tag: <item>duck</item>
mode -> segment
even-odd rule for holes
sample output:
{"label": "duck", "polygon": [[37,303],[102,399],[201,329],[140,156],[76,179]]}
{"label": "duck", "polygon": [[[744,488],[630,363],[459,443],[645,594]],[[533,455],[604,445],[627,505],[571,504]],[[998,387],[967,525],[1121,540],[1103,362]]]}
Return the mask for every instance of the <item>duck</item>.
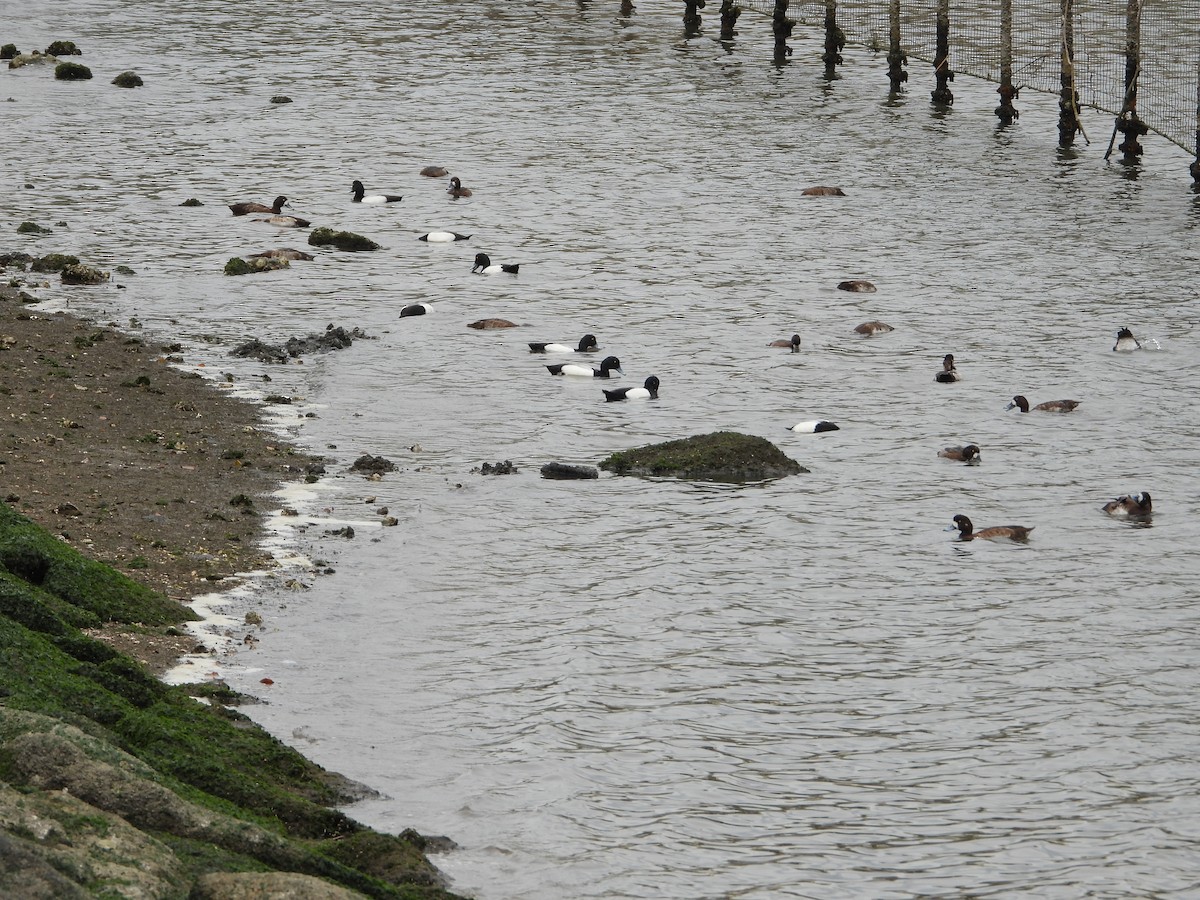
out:
{"label": "duck", "polygon": [[947,531],[959,530],[959,540],[966,541],[978,538],[983,539],[1007,539],[1015,541],[1026,541],[1035,526],[1022,526],[1012,525],[988,527],[976,532],[970,519],[962,514],[953,516],[953,525],[947,527]]}
{"label": "duck", "polygon": [[853,330],[855,333],[868,336],[895,331],[894,327],[880,321],[869,321],[857,325]]}
{"label": "duck", "polygon": [[272,206],[267,206],[263,204],[254,202],[246,202],[233,204],[229,206],[234,216],[242,216],[253,213],[271,213],[276,215],[280,214],[284,206],[290,206],[285,196],[280,195],[276,197]]}
{"label": "duck", "polygon": [[485,318],[469,323],[466,327],[478,330],[492,330],[519,327],[517,324],[505,319],[499,318]]}
{"label": "duck", "polygon": [[935,381],[941,383],[952,383],[962,380],[956,370],[954,356],[951,354],[946,354],[943,359],[943,370],[935,374]]}
{"label": "duck", "polygon": [[1152,512],[1152,503],[1150,494],[1144,491],[1136,494],[1119,497],[1107,503],[1102,507],[1103,511],[1111,516],[1118,517],[1144,518],[1150,516]]}
{"label": "duck", "polygon": [[585,377],[610,378],[613,371],[621,373],[621,364],[618,358],[614,356],[610,356],[603,359],[599,369],[588,366],[567,363],[547,365],[546,367],[551,374],[557,376]]}
{"label": "duck", "polygon": [[826,420],[809,420],[800,422],[795,425],[788,428],[787,430],[799,433],[818,433],[841,430],[836,423]]}
{"label": "duck", "polygon": [[471,189],[462,187],[460,179],[456,176],[450,178],[450,184],[447,190],[453,198],[470,197],[473,193]]}
{"label": "duck", "polygon": [[793,334],[790,339],[778,339],[769,343],[768,346],[774,348],[786,348],[790,347],[792,353],[796,353],[800,352],[801,340],[799,334]]}
{"label": "duck", "polygon": [[[1081,401],[1075,400],[1057,400],[1042,402],[1031,408],[1037,411],[1060,412],[1070,412],[1077,408]],[[1025,414],[1031,409],[1027,400],[1023,395],[1015,395],[1005,410],[1010,410],[1015,407]]]}
{"label": "duck", "polygon": [[450,231],[431,231],[431,232],[418,236],[418,240],[433,243],[452,242],[469,240],[472,235],[465,235]]}
{"label": "duck", "polygon": [[448,170],[441,166],[435,165],[428,165],[420,170],[420,175],[427,177],[442,178],[449,174]]}
{"label": "duck", "polygon": [[269,218],[253,220],[253,221],[271,224],[277,227],[292,228],[305,228],[310,227],[312,223],[308,220],[296,216],[280,215],[275,215]]}
{"label": "duck", "polygon": [[427,303],[415,303],[404,306],[400,312],[400,317],[407,317],[422,316],[432,312],[432,306]]}
{"label": "duck", "polygon": [[290,260],[311,261],[315,259],[314,255],[291,248],[277,248],[254,254],[250,254],[247,258],[282,258]]}
{"label": "duck", "polygon": [[839,187],[829,186],[815,186],[806,188],[801,191],[801,196],[846,196],[845,192]]}
{"label": "duck", "polygon": [[402,195],[378,194],[367,195],[362,182],[355,179],[352,183],[352,201],[357,203],[370,204],[382,204],[402,201]]}
{"label": "duck", "polygon": [[585,334],[579,341],[577,346],[573,347],[565,344],[550,342],[532,342],[528,344],[531,353],[541,353],[545,354],[558,353],[577,353],[590,352],[599,349],[596,337],[591,334]]}
{"label": "duck", "polygon": [[1142,345],[1137,340],[1128,328],[1120,328],[1116,335],[1116,342],[1113,348],[1113,352],[1131,352],[1141,349]]}
{"label": "duck", "polygon": [[937,452],[938,457],[963,462],[969,465],[977,465],[981,462],[980,449],[977,445],[970,444],[965,446],[947,447]]}
{"label": "duck", "polygon": [[606,402],[615,402],[628,400],[651,399],[657,399],[660,381],[657,377],[652,375],[646,378],[642,387],[630,387],[615,389],[603,389]]}
{"label": "duck", "polygon": [[488,274],[507,273],[518,274],[519,264],[492,264],[490,257],[483,252],[476,254],[472,271],[473,273]]}
{"label": "duck", "polygon": [[873,293],[877,291],[876,286],[870,281],[859,279],[852,279],[843,281],[838,283],[837,288],[842,291],[864,293]]}

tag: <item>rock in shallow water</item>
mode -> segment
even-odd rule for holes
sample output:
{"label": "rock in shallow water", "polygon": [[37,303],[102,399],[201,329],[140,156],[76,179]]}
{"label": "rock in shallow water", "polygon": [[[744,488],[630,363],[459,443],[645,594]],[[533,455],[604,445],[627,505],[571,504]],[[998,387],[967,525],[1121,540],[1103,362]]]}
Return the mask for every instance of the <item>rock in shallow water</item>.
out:
{"label": "rock in shallow water", "polygon": [[600,468],[619,474],[651,476],[673,476],[681,479],[740,483],[762,481],[808,471],[764,438],[732,432],[716,432],[615,453],[600,463]]}

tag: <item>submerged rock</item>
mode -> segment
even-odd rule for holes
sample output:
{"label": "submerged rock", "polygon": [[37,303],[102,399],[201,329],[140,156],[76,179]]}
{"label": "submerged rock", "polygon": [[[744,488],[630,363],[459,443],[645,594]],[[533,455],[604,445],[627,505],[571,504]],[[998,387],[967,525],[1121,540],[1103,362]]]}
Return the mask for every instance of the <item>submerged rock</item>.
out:
{"label": "submerged rock", "polygon": [[291,98],[285,95],[275,95],[271,97],[270,102],[277,105],[284,104],[288,104],[293,102]]}
{"label": "submerged rock", "polygon": [[31,267],[33,271],[47,273],[60,272],[69,265],[77,265],[81,262],[76,256],[66,254],[52,253],[32,260]]}
{"label": "submerged rock", "polygon": [[480,467],[471,471],[484,475],[498,475],[515,474],[518,470],[508,459],[503,462],[494,464],[484,462]]}
{"label": "submerged rock", "polygon": [[272,271],[290,267],[289,259],[276,257],[258,257],[247,260],[240,257],[233,257],[227,261],[224,267],[224,275],[233,276]]}
{"label": "submerged rock", "polygon": [[556,462],[552,462],[542,466],[540,471],[542,478],[556,480],[577,480],[598,479],[599,474],[597,469],[591,466],[575,465]]}
{"label": "submerged rock", "polygon": [[80,285],[96,285],[109,280],[110,274],[93,267],[76,263],[65,266],[61,272],[61,279],[63,284]]}
{"label": "submerged rock", "polygon": [[144,85],[142,78],[132,71],[125,71],[120,73],[113,79],[111,83],[116,86],[124,88],[132,88],[139,87]]}
{"label": "submerged rock", "polygon": [[55,78],[59,80],[90,80],[93,76],[91,70],[86,66],[81,64],[70,62],[60,62],[56,65],[55,72]]}
{"label": "submerged rock", "polygon": [[47,234],[52,233],[52,229],[43,227],[32,221],[23,221],[16,229],[17,233],[24,234]]}
{"label": "submerged rock", "polygon": [[18,53],[17,48],[15,44],[9,43],[0,47],[0,60],[12,60]]}
{"label": "submerged rock", "polygon": [[45,55],[52,56],[61,56],[82,55],[82,51],[71,41],[56,40],[49,45],[45,51]]}
{"label": "submerged rock", "polygon": [[362,455],[350,467],[350,472],[361,472],[371,474],[378,474],[395,471],[397,467],[392,461],[380,456]]}
{"label": "submerged rock", "polygon": [[750,482],[767,480],[808,471],[764,438],[732,432],[716,432],[615,453],[600,463],[600,468],[620,475],[671,476],[683,479],[726,482]]}
{"label": "submerged rock", "polygon": [[382,249],[381,245],[363,236],[347,231],[335,231],[329,228],[321,227],[313,230],[308,239],[309,244],[315,246],[333,245],[336,249],[350,252],[367,251]]}
{"label": "submerged rock", "polygon": [[178,205],[185,207],[199,207],[205,205],[196,198],[189,198]]}

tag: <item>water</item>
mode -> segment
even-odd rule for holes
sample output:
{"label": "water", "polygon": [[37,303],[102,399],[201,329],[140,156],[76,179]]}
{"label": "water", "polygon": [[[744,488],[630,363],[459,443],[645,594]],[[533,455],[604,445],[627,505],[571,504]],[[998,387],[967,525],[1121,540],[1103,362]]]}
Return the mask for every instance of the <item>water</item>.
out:
{"label": "water", "polygon": [[[645,3],[626,18],[615,3],[450,5],[419,0],[389,12],[331,2],[290,17],[276,4],[92,2],[57,6],[51,28],[33,7],[0,1],[5,38],[25,48],[73,38],[98,77],[69,85],[28,69],[4,74],[3,230],[25,220],[68,223],[34,245],[136,270],[118,289],[53,289],[59,303],[184,342],[186,363],[250,387],[265,368],[225,355],[244,336],[278,341],[335,323],[371,333],[348,350],[269,370],[272,392],[297,396],[279,427],[329,457],[330,478],[290,499],[304,514],[278,527],[337,574],[287,570],[236,599],[230,621],[252,606],[267,620],[258,647],[205,665],[269,702],[250,713],[312,758],[383,792],[351,813],[376,827],[450,834],[462,848],[437,860],[460,891],[482,898],[1042,896],[1197,896],[1195,843],[1200,834],[1197,638],[1197,270],[1200,205],[1180,150],[1151,138],[1141,167],[1102,162],[1108,118],[1089,117],[1093,145],[1057,152],[1054,99],[1023,94],[1016,128],[996,130],[994,86],[960,78],[951,112],[929,109],[927,71],[915,69],[907,96],[888,101],[884,60],[853,49],[836,83],[820,77],[820,37],[798,34],[790,65],[771,64],[768,22],[747,13],[732,53],[707,38],[684,41],[674,5]],[[724,428],[767,436],[812,472],[761,486],[704,485],[606,477],[588,484],[541,481],[536,469],[551,460],[594,464],[613,450]],[[220,270],[230,255],[304,243],[306,235],[230,217],[223,204],[281,194],[315,223],[361,232],[386,245],[378,254],[329,253],[276,274],[229,279]],[[551,379],[524,343],[589,333],[625,363],[621,386],[661,377],[658,402],[605,405],[597,385]],[[957,512],[987,524],[1035,525],[1030,544],[957,543],[943,529]],[[1156,498],[1151,528],[1113,522],[1098,510],[1108,498],[1141,489]],[[1069,417],[1003,411],[1014,394],[1084,401]],[[372,483],[345,470],[363,452],[390,457],[401,471]],[[418,169],[444,163],[477,193],[455,202]],[[351,179],[405,198],[386,208],[350,205]],[[518,277],[471,276],[477,251],[523,266]],[[1162,348],[1119,357],[1109,349],[1124,324]],[[975,441],[984,451],[975,469],[935,458],[940,447]],[[436,227],[474,234],[468,242],[429,247],[414,237]],[[797,436],[784,428],[816,416],[841,423],[837,433]],[[964,382],[934,384],[943,353],[955,353]],[[466,322],[502,315],[525,327],[477,334]],[[866,341],[850,329],[877,317],[898,330]],[[842,185],[847,199],[800,198],[810,184]],[[519,474],[484,478],[470,469],[507,458]],[[797,356],[764,346],[797,330],[805,343]],[[876,295],[835,291],[846,277],[876,281]],[[147,81],[134,92],[107,83],[128,67]],[[422,299],[433,315],[400,321],[398,307]],[[399,527],[378,528],[377,506],[388,506]],[[353,542],[325,535],[349,521]]]}

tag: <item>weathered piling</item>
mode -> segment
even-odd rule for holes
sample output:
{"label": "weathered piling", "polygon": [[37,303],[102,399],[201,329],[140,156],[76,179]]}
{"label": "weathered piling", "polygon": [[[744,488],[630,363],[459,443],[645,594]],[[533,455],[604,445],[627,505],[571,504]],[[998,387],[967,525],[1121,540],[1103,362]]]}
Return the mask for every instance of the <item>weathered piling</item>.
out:
{"label": "weathered piling", "polygon": [[[1141,65],[1141,0],[1127,0],[1125,92],[1121,113],[1117,116],[1114,126],[1114,134],[1119,131],[1125,139],[1118,145],[1126,162],[1135,161],[1145,152],[1138,139],[1149,132],[1149,127],[1139,119],[1136,112],[1138,83]],[[1111,154],[1112,140],[1106,157]]]}
{"label": "weathered piling", "polygon": [[825,33],[825,51],[822,57],[825,67],[825,74],[828,79],[834,77],[837,65],[843,62],[840,52],[844,47],[846,42],[845,36],[836,22],[837,0],[825,0],[825,17],[824,21]]}
{"label": "weathered piling", "polygon": [[1059,146],[1068,148],[1073,142],[1075,134],[1083,131],[1079,115],[1080,96],[1075,86],[1074,43],[1074,17],[1073,0],[1061,0],[1061,51],[1059,109]]}
{"label": "weathered piling", "polygon": [[786,15],[790,4],[790,0],[775,0],[772,22],[772,29],[774,37],[774,58],[776,62],[781,62],[792,54],[792,49],[788,46],[787,41],[791,36],[796,23]]}
{"label": "weathered piling", "polygon": [[1001,0],[1000,69],[1000,85],[996,91],[1000,96],[1000,104],[995,110],[995,114],[1005,126],[1009,125],[1020,115],[1012,103],[1019,95],[1019,89],[1012,84],[1013,66],[1012,0]]}
{"label": "weathered piling", "polygon": [[706,0],[684,0],[685,10],[683,18],[683,22],[685,31],[685,36],[690,38],[697,35],[701,29],[702,21],[699,11],[706,6]]}
{"label": "weathered piling", "polygon": [[887,57],[889,68],[889,77],[892,93],[897,93],[904,82],[908,80],[908,74],[905,68],[908,59],[901,47],[900,14],[900,0],[890,0],[889,7],[889,49]]}
{"label": "weathered piling", "polygon": [[931,96],[933,103],[940,105],[949,105],[953,103],[953,95],[949,87],[949,82],[954,80],[954,73],[949,66],[949,29],[950,25],[949,0],[938,0],[936,19],[936,46],[934,63],[936,82],[936,87]]}
{"label": "weathered piling", "polygon": [[1193,178],[1196,182],[1200,183],[1200,57],[1198,57],[1197,74],[1197,104],[1196,127],[1196,160],[1190,165],[1190,171]]}
{"label": "weathered piling", "polygon": [[723,0],[720,10],[721,27],[720,34],[720,41],[731,41],[737,36],[736,23],[742,11],[736,0]]}

